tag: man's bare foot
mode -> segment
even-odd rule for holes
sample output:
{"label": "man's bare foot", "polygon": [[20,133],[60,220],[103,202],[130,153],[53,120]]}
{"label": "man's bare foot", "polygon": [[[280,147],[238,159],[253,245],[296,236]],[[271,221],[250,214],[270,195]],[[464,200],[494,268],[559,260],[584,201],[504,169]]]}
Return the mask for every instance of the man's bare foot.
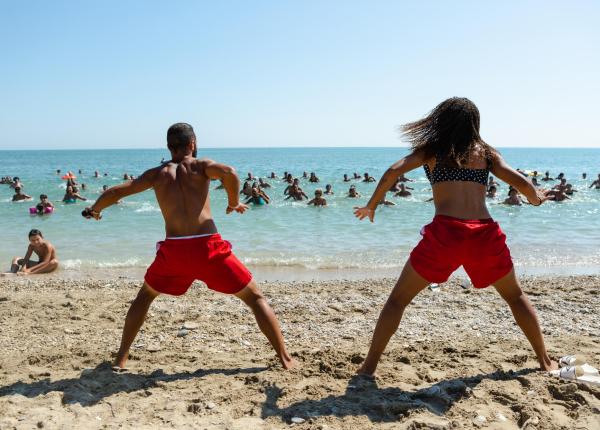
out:
{"label": "man's bare foot", "polygon": [[289,370],[299,367],[299,363],[288,355],[280,357],[279,358],[281,363],[284,369]]}
{"label": "man's bare foot", "polygon": [[368,368],[364,363],[360,368],[357,369],[356,374],[360,376],[363,376],[371,378],[376,378],[376,376],[375,369]]}
{"label": "man's bare foot", "polygon": [[114,371],[116,367],[117,368],[126,370],[126,365],[128,358],[128,353],[124,354],[118,353],[116,358],[113,364],[113,369]]}

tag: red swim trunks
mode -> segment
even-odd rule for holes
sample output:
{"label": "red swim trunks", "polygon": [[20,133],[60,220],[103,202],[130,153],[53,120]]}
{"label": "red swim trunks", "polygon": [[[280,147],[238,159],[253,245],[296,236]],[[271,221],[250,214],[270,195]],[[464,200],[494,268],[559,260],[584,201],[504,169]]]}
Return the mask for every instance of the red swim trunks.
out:
{"label": "red swim trunks", "polygon": [[188,238],[169,238],[157,243],[157,251],[155,259],[146,272],[145,279],[146,283],[159,292],[176,296],[184,294],[195,280],[203,281],[210,289],[227,294],[235,294],[248,285],[252,278],[251,274],[232,252],[230,243],[222,239],[219,234]]}
{"label": "red swim trunks", "polygon": [[423,238],[413,250],[410,256],[410,261],[416,272],[429,282],[442,283],[446,281],[453,272],[462,265],[476,288],[485,288],[508,274],[513,267],[510,252],[506,244],[506,237],[497,223],[491,219],[473,220],[464,220],[447,216],[437,215],[430,224],[426,225],[421,231]]}

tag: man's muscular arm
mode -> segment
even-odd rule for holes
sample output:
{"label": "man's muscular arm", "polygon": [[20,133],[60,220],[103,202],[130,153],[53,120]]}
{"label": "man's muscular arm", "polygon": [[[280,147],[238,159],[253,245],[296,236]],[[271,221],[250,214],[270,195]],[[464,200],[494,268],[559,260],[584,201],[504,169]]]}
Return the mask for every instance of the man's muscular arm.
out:
{"label": "man's muscular arm", "polygon": [[239,196],[240,192],[240,181],[234,168],[230,166],[206,159],[204,160],[198,160],[205,175],[210,179],[220,179],[228,195],[228,206],[226,212],[228,213],[235,211],[242,213],[248,208],[245,204],[240,204]]}

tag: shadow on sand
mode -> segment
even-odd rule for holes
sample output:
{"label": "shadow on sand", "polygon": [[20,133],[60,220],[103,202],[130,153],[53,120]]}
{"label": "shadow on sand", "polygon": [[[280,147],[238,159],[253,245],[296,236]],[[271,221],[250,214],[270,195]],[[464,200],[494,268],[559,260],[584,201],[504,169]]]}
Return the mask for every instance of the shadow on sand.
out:
{"label": "shadow on sand", "polygon": [[508,380],[515,379],[536,371],[535,369],[525,369],[517,372],[511,371],[507,372],[501,371],[462,378],[444,380],[425,388],[414,391],[404,391],[396,387],[379,388],[374,379],[358,376],[351,378],[343,395],[337,396],[328,396],[318,400],[305,400],[294,403],[284,408],[280,408],[277,404],[283,390],[275,385],[265,388],[266,398],[262,408],[262,419],[277,416],[289,423],[292,417],[300,417],[306,419],[327,416],[334,416],[340,418],[346,416],[367,416],[371,422],[395,422],[412,411],[421,409],[429,411],[438,416],[442,416],[451,408],[453,404],[470,395],[471,390],[484,380]]}
{"label": "shadow on sand", "polygon": [[83,406],[95,405],[108,397],[118,393],[128,393],[155,387],[162,383],[199,378],[214,374],[230,375],[258,373],[268,369],[264,367],[260,367],[228,369],[200,369],[193,372],[186,372],[171,374],[166,374],[161,370],[157,370],[147,375],[142,374],[126,373],[117,374],[113,372],[109,362],[103,362],[94,368],[84,370],[78,378],[65,379],[54,381],[46,379],[29,383],[18,382],[0,388],[0,397],[18,394],[31,398],[47,394],[51,392],[63,392],[62,403],[67,404],[79,403]]}

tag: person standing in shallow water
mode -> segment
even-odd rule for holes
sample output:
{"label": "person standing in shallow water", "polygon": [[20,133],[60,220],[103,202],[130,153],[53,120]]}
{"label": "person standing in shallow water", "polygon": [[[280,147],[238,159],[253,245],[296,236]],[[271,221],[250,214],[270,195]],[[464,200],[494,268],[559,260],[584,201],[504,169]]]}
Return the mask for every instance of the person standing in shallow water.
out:
{"label": "person standing in shallow water", "polygon": [[400,175],[423,166],[432,187],[436,216],[422,231],[423,238],[412,252],[379,317],[368,354],[357,373],[372,376],[392,335],[396,332],[404,311],[416,295],[430,284],[445,282],[456,269],[463,265],[475,288],[485,288],[492,284],[509,306],[517,323],[531,344],[542,370],[554,370],[558,366],[548,355],[535,311],[516,278],[510,253],[499,225],[491,219],[485,201],[489,172],[493,173],[497,178],[512,185],[524,195],[532,205],[539,206],[550,198],[547,191],[535,188],[530,181],[508,165],[496,150],[482,140],[479,134],[479,111],[471,101],[465,98],[451,98],[438,105],[427,117],[404,126],[403,130],[412,147],[412,153],[395,163],[384,174],[367,206],[355,209],[354,215],[362,220],[368,217],[372,223],[378,203]]}
{"label": "person standing in shallow water", "polygon": [[158,201],[165,223],[166,239],[157,244],[156,258],[146,272],[144,283],[127,314],[120,347],[113,370],[119,371],[125,368],[130,347],[141,327],[151,304],[161,293],[176,296],[185,294],[195,279],[203,281],[210,289],[239,297],[253,312],[259,327],[271,344],[284,368],[289,369],[297,363],[287,353],[277,318],[250,273],[232,252],[230,243],[221,238],[212,217],[209,196],[210,180],[222,180],[228,197],[227,215],[233,212],[242,214],[249,208],[239,201],[239,178],[232,167],[206,159],[197,159],[196,137],[192,127],[184,123],[176,123],[168,129],[167,140],[172,159],[157,167],[150,169],[134,180],[107,189],[92,206],[83,211],[82,216],[99,220],[104,209],[117,203],[120,199],[152,188]]}

